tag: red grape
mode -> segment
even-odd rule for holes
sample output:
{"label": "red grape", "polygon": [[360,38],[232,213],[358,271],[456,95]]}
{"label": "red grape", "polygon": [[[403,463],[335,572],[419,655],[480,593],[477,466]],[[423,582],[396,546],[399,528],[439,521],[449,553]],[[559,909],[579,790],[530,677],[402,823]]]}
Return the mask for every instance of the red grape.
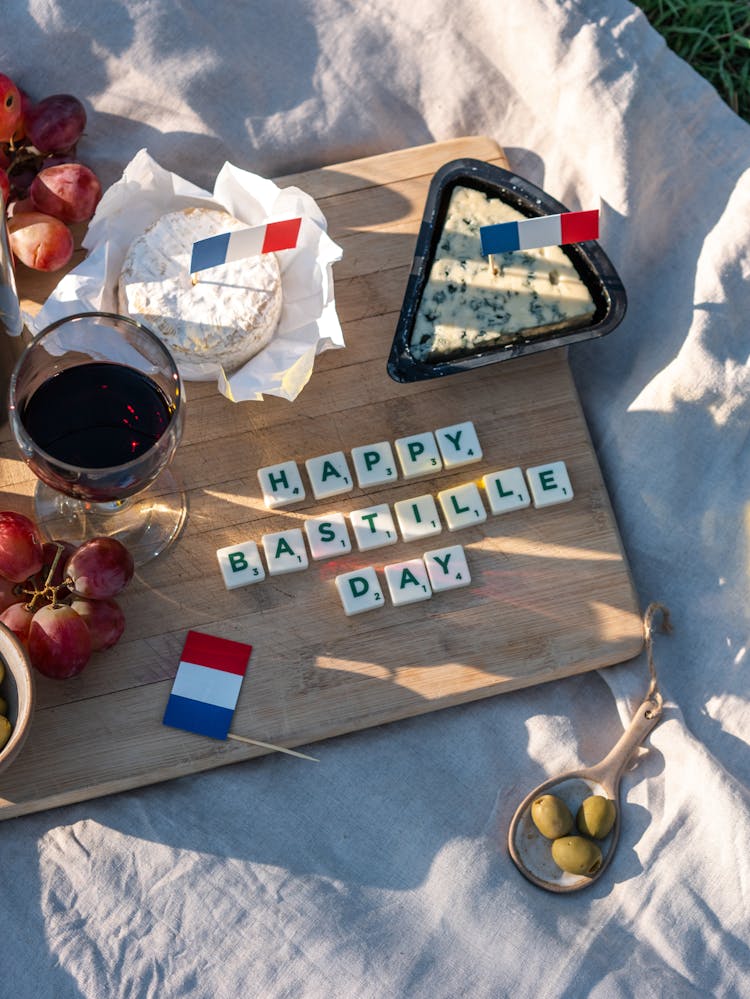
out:
{"label": "red grape", "polygon": [[134,573],[134,560],[127,548],[114,538],[108,537],[98,537],[85,542],[76,550],[67,563],[66,571],[76,595],[97,599],[114,597],[127,585]]}
{"label": "red grape", "polygon": [[65,223],[51,216],[37,212],[25,212],[13,215],[7,222],[11,248],[15,256],[23,263],[30,267],[44,271],[54,271],[64,266],[71,258],[74,246],[72,234]]}
{"label": "red grape", "polygon": [[80,163],[63,163],[51,166],[45,166],[35,177],[29,190],[30,197],[39,211],[53,216],[67,223],[87,221],[92,217],[102,194],[101,184],[92,170]]}
{"label": "red grape", "polygon": [[43,548],[41,539],[33,522],[23,514],[8,511],[0,513],[0,574],[12,582],[22,582],[39,571],[43,562]]}
{"label": "red grape", "polygon": [[47,97],[36,104],[30,106],[24,115],[27,136],[33,145],[42,153],[66,152],[77,142],[85,127],[86,121],[86,112],[81,102],[72,95],[62,94]]}
{"label": "red grape", "polygon": [[21,93],[11,79],[4,74],[0,74],[0,141],[6,142],[12,139],[22,113]]}
{"label": "red grape", "polygon": [[84,620],[67,604],[48,604],[35,612],[31,621],[28,639],[29,656],[33,666],[46,676],[61,679],[74,676],[81,672],[89,661],[92,649],[89,630]]}
{"label": "red grape", "polygon": [[10,196],[10,183],[7,172],[4,168],[0,167],[0,192],[2,192],[2,203],[4,207],[7,207]]}
{"label": "red grape", "polygon": [[125,616],[120,607],[114,599],[106,599],[92,600],[84,598],[75,598],[70,606],[85,621],[90,633],[92,651],[98,651],[110,648],[118,642],[125,628]]}
{"label": "red grape", "polygon": [[29,608],[25,602],[21,601],[12,604],[4,610],[0,616],[0,622],[10,629],[23,644],[27,643],[31,622],[35,612]]}

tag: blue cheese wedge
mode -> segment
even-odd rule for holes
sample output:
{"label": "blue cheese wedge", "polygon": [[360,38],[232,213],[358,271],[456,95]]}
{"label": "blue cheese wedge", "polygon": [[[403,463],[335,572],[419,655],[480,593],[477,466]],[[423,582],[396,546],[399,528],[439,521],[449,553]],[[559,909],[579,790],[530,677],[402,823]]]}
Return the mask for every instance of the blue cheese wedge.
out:
{"label": "blue cheese wedge", "polygon": [[524,219],[524,215],[498,198],[489,198],[480,190],[459,186],[453,191],[435,256],[420,302],[411,338],[411,352],[416,359],[433,363],[449,358],[469,354],[584,323],[594,315],[596,304],[569,257],[558,246],[504,253],[494,256],[495,271],[482,254],[479,231],[481,226]]}
{"label": "blue cheese wedge", "polygon": [[228,374],[240,367],[267,345],[274,335],[282,310],[282,284],[279,263],[274,253],[268,253],[237,261],[232,261],[201,271],[194,282],[190,273],[191,246],[197,240],[246,227],[226,211],[205,207],[190,207],[163,215],[131,244],[119,279],[119,306],[121,311],[141,321],[159,335],[173,354],[184,378],[202,378],[205,362],[221,366]]}

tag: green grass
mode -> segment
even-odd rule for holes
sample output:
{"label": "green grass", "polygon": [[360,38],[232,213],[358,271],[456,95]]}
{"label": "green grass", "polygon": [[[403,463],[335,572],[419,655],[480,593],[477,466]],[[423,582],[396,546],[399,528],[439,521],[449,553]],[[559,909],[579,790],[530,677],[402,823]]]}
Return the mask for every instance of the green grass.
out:
{"label": "green grass", "polygon": [[713,85],[728,105],[745,120],[750,122],[750,0],[635,0],[654,28],[662,35],[670,48]]}

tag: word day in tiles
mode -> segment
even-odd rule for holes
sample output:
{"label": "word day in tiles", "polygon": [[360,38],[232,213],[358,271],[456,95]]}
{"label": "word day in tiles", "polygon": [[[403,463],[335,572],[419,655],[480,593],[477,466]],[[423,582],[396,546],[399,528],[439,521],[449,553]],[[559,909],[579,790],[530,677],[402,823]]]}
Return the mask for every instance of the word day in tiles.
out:
{"label": "word day in tiles", "polygon": [[[309,567],[309,559],[322,560],[352,552],[353,541],[361,553],[397,544],[399,537],[405,542],[422,541],[447,531],[456,532],[487,520],[488,512],[494,516],[533,505],[536,509],[572,500],[573,492],[564,461],[554,461],[525,469],[515,467],[485,473],[479,483],[471,481],[432,494],[425,492],[394,504],[378,503],[345,514],[333,512],[307,517],[301,526],[261,536],[260,547],[253,539],[218,549],[217,557],[226,587],[232,589],[263,581],[267,576],[300,571]],[[468,421],[389,442],[384,441],[353,448],[348,457],[342,450],[308,459],[303,464],[315,500],[327,500],[354,490],[354,476],[361,489],[405,479],[416,479],[482,461],[483,454],[473,422]],[[427,549],[421,557],[384,565],[383,578],[392,603],[396,606],[428,599],[441,592],[471,584],[471,575],[463,546],[455,544]],[[371,565],[338,575],[334,582],[345,613],[351,615],[385,606],[384,590],[377,570]],[[301,502],[307,495],[299,464],[290,460],[257,470],[265,506],[273,510]]]}

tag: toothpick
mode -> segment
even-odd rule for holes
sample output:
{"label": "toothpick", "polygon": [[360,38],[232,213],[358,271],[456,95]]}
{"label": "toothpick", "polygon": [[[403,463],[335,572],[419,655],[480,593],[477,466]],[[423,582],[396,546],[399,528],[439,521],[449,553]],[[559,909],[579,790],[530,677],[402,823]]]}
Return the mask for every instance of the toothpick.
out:
{"label": "toothpick", "polygon": [[491,273],[495,276],[499,274],[499,269],[496,265],[494,261],[494,254],[488,254],[489,268],[490,266]]}
{"label": "toothpick", "polygon": [[300,752],[281,746],[260,741],[236,734],[232,733],[228,733],[228,738],[238,741],[285,754],[315,762],[319,762],[318,759]]}

